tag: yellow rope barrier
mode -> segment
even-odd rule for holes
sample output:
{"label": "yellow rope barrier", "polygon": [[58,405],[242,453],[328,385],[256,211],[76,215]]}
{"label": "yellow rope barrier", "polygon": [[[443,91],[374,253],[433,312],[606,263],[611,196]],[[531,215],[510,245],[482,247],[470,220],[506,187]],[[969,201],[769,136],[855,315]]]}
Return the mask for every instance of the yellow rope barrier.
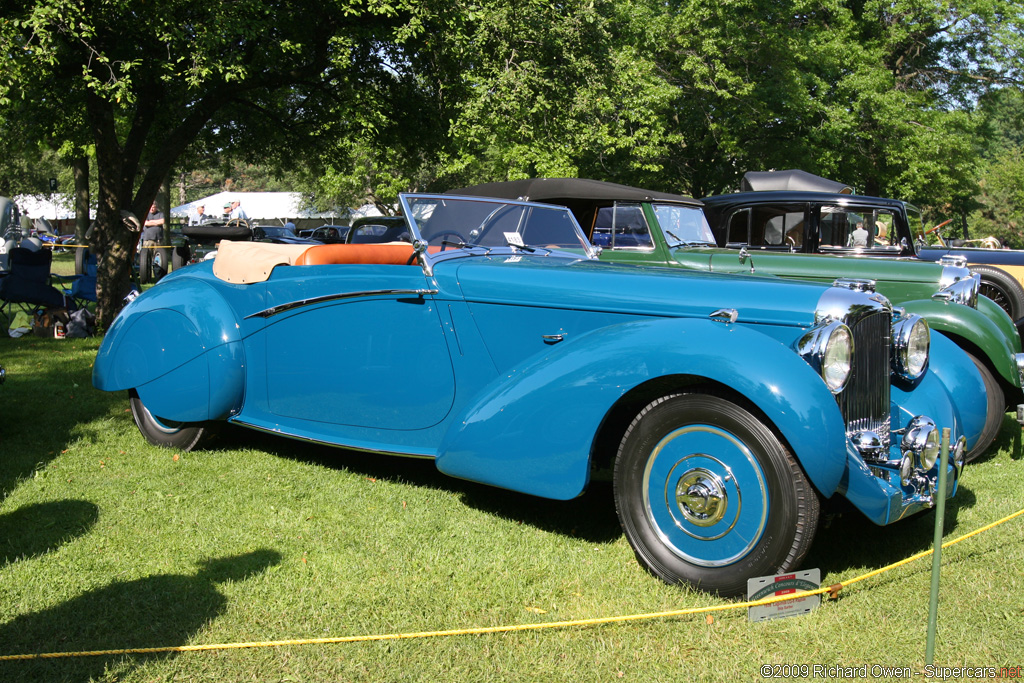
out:
{"label": "yellow rope barrier", "polygon": [[[590,626],[633,621],[649,620],[742,609],[828,593],[834,598],[842,588],[892,570],[932,554],[935,549],[931,549],[846,581],[811,591],[804,591],[752,601],[707,607],[691,608],[651,613],[551,622],[444,630],[302,639],[139,648],[13,655],[0,655],[0,661],[6,661],[134,654],[157,654],[318,644],[334,644],[376,641],[417,639],[463,635],[477,635],[560,628]],[[1023,515],[1024,509],[955,539],[942,544],[942,548],[950,547]]]}

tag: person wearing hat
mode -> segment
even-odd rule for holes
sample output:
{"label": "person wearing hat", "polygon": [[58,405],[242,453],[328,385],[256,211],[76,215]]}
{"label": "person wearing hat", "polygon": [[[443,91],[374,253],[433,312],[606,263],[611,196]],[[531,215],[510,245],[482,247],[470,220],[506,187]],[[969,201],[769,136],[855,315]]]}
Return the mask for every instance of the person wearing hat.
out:
{"label": "person wearing hat", "polygon": [[226,221],[230,219],[231,210],[232,210],[232,202],[226,202],[223,207],[223,211],[222,220]]}

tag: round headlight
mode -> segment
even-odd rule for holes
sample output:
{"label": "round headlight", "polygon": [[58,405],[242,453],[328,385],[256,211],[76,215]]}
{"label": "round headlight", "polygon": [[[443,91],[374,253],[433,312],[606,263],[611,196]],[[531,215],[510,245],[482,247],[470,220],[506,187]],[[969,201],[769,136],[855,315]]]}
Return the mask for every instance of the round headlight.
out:
{"label": "round headlight", "polygon": [[853,350],[853,338],[850,329],[840,321],[826,320],[814,326],[800,339],[798,352],[811,367],[820,374],[833,393],[839,393],[846,385],[851,374]]}
{"label": "round headlight", "polygon": [[893,355],[894,371],[900,376],[909,380],[914,380],[920,377],[927,369],[930,347],[930,331],[926,320],[916,315],[911,315],[893,324],[893,337],[894,351]]}
{"label": "round headlight", "polygon": [[837,393],[844,388],[849,378],[852,365],[853,341],[850,330],[844,324],[836,328],[830,336],[826,344],[822,359],[821,375],[832,392]]}
{"label": "round headlight", "polygon": [[926,472],[931,470],[938,457],[940,445],[940,436],[939,431],[932,419],[922,416],[918,416],[911,420],[904,434],[901,449],[904,455],[913,454],[916,466]]}

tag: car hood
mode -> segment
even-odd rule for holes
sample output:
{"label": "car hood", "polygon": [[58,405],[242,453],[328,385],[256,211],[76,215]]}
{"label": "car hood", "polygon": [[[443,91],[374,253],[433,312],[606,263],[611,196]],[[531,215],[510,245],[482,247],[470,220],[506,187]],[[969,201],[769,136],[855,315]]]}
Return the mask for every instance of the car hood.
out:
{"label": "car hood", "polygon": [[719,273],[768,275],[814,279],[834,279],[838,278],[867,279],[883,282],[914,283],[930,285],[933,290],[938,288],[942,275],[942,266],[914,259],[865,257],[856,255],[800,254],[752,249],[747,250],[747,256],[741,259],[741,251],[736,249],[712,248],[675,248],[672,255],[676,262],[696,269]]}
{"label": "car hood", "polygon": [[807,327],[814,323],[814,311],[826,286],[813,283],[797,283],[771,278],[741,278],[655,267],[636,267],[582,259],[571,263],[562,258],[524,255],[508,257],[480,257],[461,259],[438,265],[435,275],[443,290],[456,286],[468,302],[583,310],[638,315],[706,318],[719,309],[736,309],[739,322]]}

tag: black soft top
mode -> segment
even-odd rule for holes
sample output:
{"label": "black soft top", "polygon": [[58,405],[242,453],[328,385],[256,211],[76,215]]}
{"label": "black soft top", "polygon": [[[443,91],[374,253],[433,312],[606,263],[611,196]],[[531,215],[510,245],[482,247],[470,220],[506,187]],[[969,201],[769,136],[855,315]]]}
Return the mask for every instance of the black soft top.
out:
{"label": "black soft top", "polygon": [[446,194],[491,197],[555,203],[559,200],[652,201],[669,201],[700,206],[700,202],[690,197],[661,192],[652,191],[598,180],[573,178],[541,178],[489,183],[449,190]]}
{"label": "black soft top", "polygon": [[821,192],[844,194],[853,194],[853,188],[843,183],[831,180],[797,169],[779,171],[746,172],[741,182],[741,191],[798,191]]}

